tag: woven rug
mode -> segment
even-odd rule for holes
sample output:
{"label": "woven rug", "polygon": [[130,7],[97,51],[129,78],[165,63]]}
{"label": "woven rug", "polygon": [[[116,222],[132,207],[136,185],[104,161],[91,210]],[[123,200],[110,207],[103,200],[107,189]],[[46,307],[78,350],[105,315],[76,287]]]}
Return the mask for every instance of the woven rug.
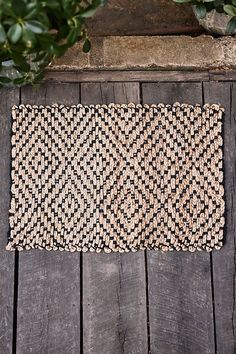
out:
{"label": "woven rug", "polygon": [[176,103],[172,105],[157,104],[149,105],[117,104],[84,106],[80,104],[68,107],[63,105],[41,106],[22,105],[12,107],[12,179],[10,215],[10,232],[7,250],[19,250],[35,248],[50,250],[124,252],[150,249],[196,251],[218,249],[222,247],[224,220],[224,199],[222,153],[222,116],[223,108],[216,104],[200,106]]}

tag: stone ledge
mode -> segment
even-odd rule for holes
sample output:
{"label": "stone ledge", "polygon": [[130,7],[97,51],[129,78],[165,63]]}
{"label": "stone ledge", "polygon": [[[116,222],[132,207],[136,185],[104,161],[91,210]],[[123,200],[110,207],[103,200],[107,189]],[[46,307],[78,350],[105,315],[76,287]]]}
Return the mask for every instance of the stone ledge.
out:
{"label": "stone ledge", "polygon": [[180,36],[125,36],[95,37],[91,38],[92,46],[91,52],[87,54],[82,53],[81,43],[77,44],[66,53],[64,57],[57,59],[50,67],[51,70],[94,70],[98,69],[107,70],[131,70],[140,69],[189,70],[228,69],[236,69],[236,38],[232,37],[225,37],[215,38],[209,35],[203,35],[195,37],[182,35]]}

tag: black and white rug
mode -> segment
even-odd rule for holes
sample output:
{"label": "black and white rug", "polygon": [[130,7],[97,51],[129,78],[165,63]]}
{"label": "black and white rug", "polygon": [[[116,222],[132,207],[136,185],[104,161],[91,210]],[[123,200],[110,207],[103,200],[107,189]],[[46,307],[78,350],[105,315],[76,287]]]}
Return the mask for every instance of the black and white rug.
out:
{"label": "black and white rug", "polygon": [[223,108],[216,104],[200,106],[176,103],[172,105],[111,104],[107,105],[96,105],[84,106],[80,104],[68,107],[63,105],[41,106],[22,105],[12,107],[12,178],[10,216],[10,233],[7,250],[19,250],[37,248],[50,250],[124,252],[151,249],[196,251],[218,249],[222,247],[224,220],[224,203],[222,142],[222,118]]}

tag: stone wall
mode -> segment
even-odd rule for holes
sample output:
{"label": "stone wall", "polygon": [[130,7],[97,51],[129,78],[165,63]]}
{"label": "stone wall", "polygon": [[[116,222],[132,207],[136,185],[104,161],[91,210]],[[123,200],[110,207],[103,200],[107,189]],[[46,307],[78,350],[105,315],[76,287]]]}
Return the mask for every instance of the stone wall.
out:
{"label": "stone wall", "polygon": [[134,70],[139,69],[143,70],[147,69],[164,70],[189,70],[226,69],[236,69],[236,38],[232,37],[226,37],[214,38],[209,35],[203,35],[195,37],[187,36],[121,36],[95,37],[91,38],[93,47],[90,53],[86,54],[82,53],[81,43],[79,43],[69,50],[64,57],[59,59],[51,65],[51,69],[58,70]]}

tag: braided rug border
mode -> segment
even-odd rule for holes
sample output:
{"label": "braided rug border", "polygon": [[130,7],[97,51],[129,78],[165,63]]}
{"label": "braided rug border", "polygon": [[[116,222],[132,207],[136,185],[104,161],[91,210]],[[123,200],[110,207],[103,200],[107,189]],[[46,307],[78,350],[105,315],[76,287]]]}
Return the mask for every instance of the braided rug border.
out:
{"label": "braided rug border", "polygon": [[[130,247],[126,249],[110,249],[109,247],[99,248],[95,248],[89,244],[88,247],[79,247],[76,245],[59,246],[54,244],[51,246],[47,245],[41,246],[36,243],[33,246],[28,244],[23,247],[15,243],[15,239],[10,236],[14,228],[10,221],[10,231],[7,244],[6,249],[12,251],[17,250],[19,251],[33,249],[40,249],[53,250],[68,251],[72,252],[76,251],[89,252],[104,252],[108,253],[113,252],[134,252],[145,249],[167,251],[179,250],[194,252],[197,250],[210,252],[214,249],[220,249],[223,245],[225,222],[225,209],[224,190],[221,199],[221,219],[219,227],[219,234],[215,241],[215,239],[200,245],[190,245],[186,246],[182,243],[172,244],[168,246],[160,244],[157,246],[148,243],[145,247],[141,244],[134,248]],[[112,103],[108,104],[84,105],[80,104],[74,105],[54,104],[50,105],[34,105],[26,104],[16,105],[12,107],[12,112],[13,122],[19,112],[31,110],[41,110],[53,112],[61,110],[66,110],[68,114],[69,111],[82,109],[86,110],[95,109],[101,109],[105,110],[114,109],[126,109],[130,108],[143,109],[143,110],[152,108],[159,110],[165,110],[166,112],[178,110],[189,110],[200,113],[208,112],[218,113],[221,120],[221,133],[222,143],[219,149],[222,154],[222,166],[224,161],[223,150],[223,118],[224,108],[219,104],[197,104],[193,105],[189,104],[176,102],[172,104],[136,104],[132,103],[124,104],[118,104]],[[13,169],[15,168],[15,160],[16,156],[13,152],[15,147],[13,139],[14,134],[12,130],[12,140],[11,150],[12,148],[11,163],[12,168],[11,175],[12,182],[14,177]],[[9,213],[9,219],[13,218],[15,212],[10,208]],[[219,185],[224,188],[224,175],[220,181],[219,179]],[[223,173],[223,166],[219,170]]]}

